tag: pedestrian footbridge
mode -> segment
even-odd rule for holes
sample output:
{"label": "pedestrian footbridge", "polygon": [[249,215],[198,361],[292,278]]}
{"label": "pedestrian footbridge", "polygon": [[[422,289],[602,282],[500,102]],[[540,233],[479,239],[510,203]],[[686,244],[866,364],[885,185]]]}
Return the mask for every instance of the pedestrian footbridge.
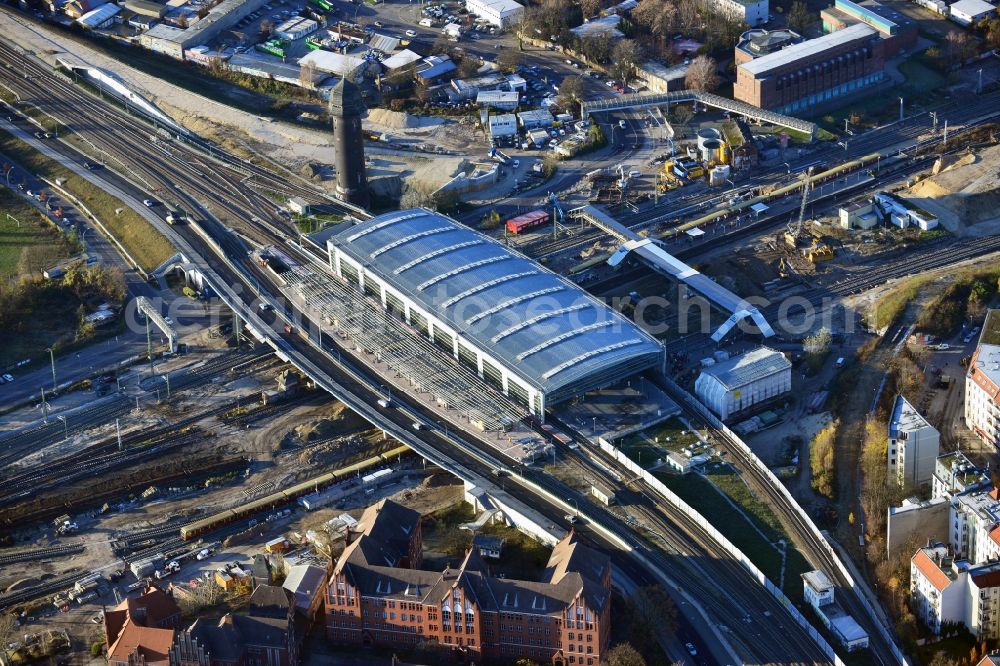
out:
{"label": "pedestrian footbridge", "polygon": [[581,102],[581,117],[585,118],[590,114],[666,105],[694,101],[742,116],[807,134],[811,139],[815,137],[816,127],[815,123],[765,110],[746,103],[710,93],[694,90],[684,90],[666,93],[639,93],[616,95],[615,97]]}

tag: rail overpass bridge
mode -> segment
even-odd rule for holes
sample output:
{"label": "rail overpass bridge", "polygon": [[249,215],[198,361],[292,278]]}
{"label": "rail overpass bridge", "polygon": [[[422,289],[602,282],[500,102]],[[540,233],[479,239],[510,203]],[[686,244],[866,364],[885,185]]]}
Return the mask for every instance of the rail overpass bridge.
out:
{"label": "rail overpass bridge", "polygon": [[689,102],[694,101],[758,121],[772,124],[806,134],[813,140],[817,127],[815,123],[765,110],[749,104],[710,93],[694,90],[683,90],[665,93],[640,93],[624,94],[609,98],[581,102],[581,117],[585,118],[591,114],[657,106],[668,106],[673,103]]}

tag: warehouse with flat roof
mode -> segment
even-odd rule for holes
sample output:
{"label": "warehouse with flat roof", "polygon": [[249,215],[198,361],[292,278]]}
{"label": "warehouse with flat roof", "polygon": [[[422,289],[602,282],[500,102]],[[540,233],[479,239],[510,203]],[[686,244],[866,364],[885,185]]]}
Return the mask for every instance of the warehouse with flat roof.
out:
{"label": "warehouse with flat roof", "polygon": [[520,254],[446,216],[424,209],[410,209],[378,216],[336,234],[327,240],[331,266],[337,275],[378,301],[383,307],[474,372],[486,382],[543,419],[546,408],[595,389],[611,385],[662,363],[662,345],[645,331],[574,284]]}

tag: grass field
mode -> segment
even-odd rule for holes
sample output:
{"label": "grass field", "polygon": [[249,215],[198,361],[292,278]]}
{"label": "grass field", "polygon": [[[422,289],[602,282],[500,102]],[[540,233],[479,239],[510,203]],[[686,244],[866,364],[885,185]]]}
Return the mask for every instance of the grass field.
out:
{"label": "grass field", "polygon": [[66,179],[63,188],[81,200],[100,220],[144,269],[148,271],[158,266],[174,253],[174,247],[149,222],[114,196],[108,194],[81,177],[41,154],[6,132],[0,130],[0,152],[33,173],[53,181],[58,178]]}
{"label": "grass field", "polygon": [[899,71],[907,78],[901,89],[905,93],[911,95],[931,94],[947,84],[947,78],[943,75],[916,59],[911,59],[899,64]]}
{"label": "grass field", "polygon": [[8,189],[0,189],[0,283],[26,275],[36,275],[71,255],[72,248],[62,232],[37,211]]}
{"label": "grass field", "polygon": [[[772,544],[783,538],[789,543],[776,516],[750,492],[740,477],[727,466],[716,465],[706,477],[694,474],[681,475],[657,473],[658,478],[685,501],[701,513],[708,522],[721,532],[738,548],[776,585],[781,581],[781,554]],[[783,591],[793,602],[802,598],[801,574],[811,569],[803,556],[790,544],[786,558]],[[748,518],[734,510],[733,506],[709,484],[713,484],[741,508]]]}

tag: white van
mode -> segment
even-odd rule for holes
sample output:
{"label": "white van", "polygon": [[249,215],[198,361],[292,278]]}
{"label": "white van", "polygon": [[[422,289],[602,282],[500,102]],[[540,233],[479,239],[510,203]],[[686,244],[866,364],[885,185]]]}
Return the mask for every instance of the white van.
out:
{"label": "white van", "polygon": [[419,21],[419,25],[425,27],[432,27],[433,23],[432,19],[429,18],[425,18]]}

